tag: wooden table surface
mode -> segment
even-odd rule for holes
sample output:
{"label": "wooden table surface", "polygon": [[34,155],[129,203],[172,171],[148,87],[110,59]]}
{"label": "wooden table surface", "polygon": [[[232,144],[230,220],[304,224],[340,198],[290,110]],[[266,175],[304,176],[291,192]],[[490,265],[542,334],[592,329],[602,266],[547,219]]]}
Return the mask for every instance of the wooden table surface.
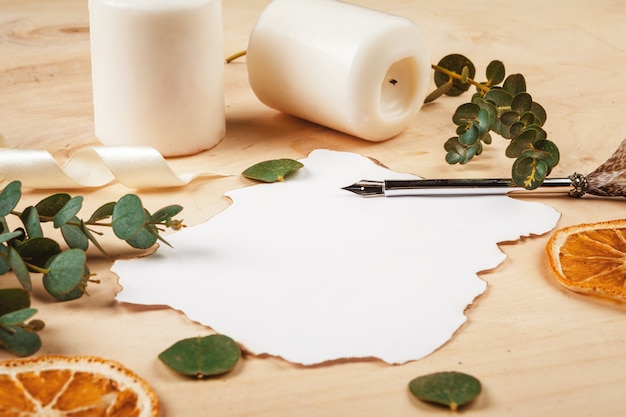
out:
{"label": "wooden table surface", "polygon": [[[162,400],[162,416],[389,416],[440,415],[447,411],[413,400],[406,386],[413,377],[434,371],[456,370],[473,374],[483,381],[484,392],[463,414],[484,416],[527,415],[623,416],[623,399],[626,388],[626,306],[568,292],[553,280],[544,251],[550,233],[500,244],[508,257],[497,269],[479,274],[488,284],[488,289],[467,311],[468,321],[447,344],[425,359],[394,367],[375,360],[348,361],[313,367],[300,367],[277,358],[247,356],[233,372],[221,378],[198,381],[175,376],[157,360],[157,354],[178,339],[211,333],[210,329],[189,321],[184,315],[163,307],[139,307],[116,303],[117,279],[109,270],[112,261],[93,254],[92,268],[103,282],[89,287],[91,296],[69,303],[55,303],[46,297],[39,283],[33,291],[33,303],[48,326],[41,333],[44,345],[38,354],[96,355],[118,360],[148,380]],[[510,73],[524,73],[530,94],[548,111],[547,133],[560,147],[563,156],[554,176],[590,171],[609,156],[626,135],[623,70],[626,66],[626,3],[621,1],[569,2],[538,0],[515,2],[392,0],[352,0],[356,3],[410,18],[424,30],[432,47],[432,62],[449,53],[460,52],[474,60],[480,74],[491,59],[502,59]],[[98,144],[93,132],[88,15],[86,0],[0,0],[0,130],[12,147],[46,149],[62,162],[79,147]],[[248,87],[245,58],[225,66],[227,135],[217,147],[201,154],[169,161],[176,170],[238,173],[251,164],[268,158],[301,158],[317,148],[353,151],[376,159],[392,169],[430,177],[509,176],[510,161],[503,156],[504,141],[498,138],[481,158],[462,168],[444,164],[442,144],[452,133],[451,114],[466,98],[449,98],[424,107],[410,127],[398,137],[383,143],[369,143],[281,114],[261,105]],[[148,208],[180,202],[187,225],[201,223],[229,205],[222,193],[251,183],[236,175],[214,180],[198,180],[181,189],[139,191]],[[562,212],[558,227],[625,217],[626,203],[622,200],[544,198],[536,199]],[[225,54],[245,49],[250,29],[268,0],[224,0],[223,5]],[[86,211],[129,192],[117,183],[101,189],[80,190],[86,198]],[[24,200],[35,202],[48,192],[27,190]],[[15,285],[10,275],[0,277],[2,286]],[[138,253],[119,247],[119,256],[134,256]],[[0,359],[12,358],[6,351],[0,351]]]}

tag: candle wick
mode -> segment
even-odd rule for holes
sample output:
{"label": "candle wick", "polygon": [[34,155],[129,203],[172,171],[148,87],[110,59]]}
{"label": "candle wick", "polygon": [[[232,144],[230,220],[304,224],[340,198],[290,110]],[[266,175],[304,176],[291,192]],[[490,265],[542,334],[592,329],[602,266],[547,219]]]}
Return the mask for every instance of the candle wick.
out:
{"label": "candle wick", "polygon": [[395,86],[398,82],[397,80],[392,78],[392,79],[389,80],[390,83]]}

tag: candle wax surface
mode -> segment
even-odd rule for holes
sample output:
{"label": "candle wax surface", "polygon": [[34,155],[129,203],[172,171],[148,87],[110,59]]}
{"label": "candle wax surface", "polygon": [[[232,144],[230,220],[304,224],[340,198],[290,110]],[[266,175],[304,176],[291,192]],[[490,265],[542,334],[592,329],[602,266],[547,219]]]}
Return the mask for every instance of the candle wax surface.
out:
{"label": "candle wax surface", "polygon": [[247,61],[250,84],[254,92],[263,103],[277,110],[365,139],[376,141],[389,139],[404,130],[413,119],[423,103],[430,80],[430,51],[424,35],[414,23],[404,18],[334,0],[274,0],[260,16],[250,36],[247,55]]}
{"label": "candle wax surface", "polygon": [[153,146],[165,156],[188,155],[215,146],[225,134],[225,110],[223,86],[223,50],[220,0],[155,1],[139,0],[89,0],[90,13],[95,132],[99,140],[106,145]]}

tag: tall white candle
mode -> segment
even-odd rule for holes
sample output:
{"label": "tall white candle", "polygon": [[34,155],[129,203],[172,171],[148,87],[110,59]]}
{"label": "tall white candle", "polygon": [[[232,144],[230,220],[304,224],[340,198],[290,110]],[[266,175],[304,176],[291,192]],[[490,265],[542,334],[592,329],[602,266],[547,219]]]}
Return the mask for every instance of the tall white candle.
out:
{"label": "tall white candle", "polygon": [[407,127],[421,107],[429,83],[430,65],[430,51],[423,32],[412,22],[404,18],[334,0],[274,0],[261,14],[250,36],[247,57],[250,84],[257,97],[268,106],[281,111],[367,140],[378,141],[389,139]]}
{"label": "tall white candle", "polygon": [[221,0],[89,0],[95,135],[104,145],[122,145],[153,146],[165,156],[189,155],[213,147],[221,140],[225,133],[225,110],[223,86],[224,57],[221,12]]}

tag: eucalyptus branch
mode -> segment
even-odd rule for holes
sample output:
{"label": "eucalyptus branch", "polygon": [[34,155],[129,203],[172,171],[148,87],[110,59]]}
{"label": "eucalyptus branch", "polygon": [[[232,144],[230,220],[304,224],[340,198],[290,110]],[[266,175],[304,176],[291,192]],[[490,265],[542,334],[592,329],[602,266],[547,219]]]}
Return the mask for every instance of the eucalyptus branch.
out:
{"label": "eucalyptus branch", "polygon": [[491,131],[510,141],[505,153],[507,157],[515,159],[511,174],[513,182],[519,186],[530,190],[539,187],[559,161],[560,155],[556,144],[547,139],[547,133],[542,127],[547,117],[545,110],[539,103],[535,102],[526,90],[526,82],[522,74],[512,74],[505,78],[505,67],[501,61],[492,61],[486,68],[486,82],[475,82],[475,67],[469,59],[459,53],[445,56],[437,65],[432,65],[437,89],[426,98],[425,102],[430,102],[443,95],[456,96],[463,94],[473,85],[477,90],[469,102],[458,107],[452,118],[456,126],[456,135],[445,141],[446,161],[450,164],[465,164],[483,152],[483,144],[491,144]]}
{"label": "eucalyptus branch", "polygon": [[[135,248],[144,249],[151,247],[158,241],[170,245],[159,233],[166,229],[178,230],[184,226],[183,221],[173,218],[183,210],[179,205],[166,206],[152,213],[145,209],[139,197],[133,194],[127,194],[115,202],[109,202],[99,207],[86,221],[77,217],[83,202],[82,196],[73,197],[64,193],[54,194],[21,211],[15,209],[21,198],[21,185],[17,180],[8,184],[0,193],[0,276],[12,271],[22,288],[0,289],[0,346],[18,355],[30,355],[39,349],[41,342],[36,332],[43,327],[43,322],[36,320],[24,322],[37,312],[30,307],[30,292],[32,288],[31,273],[41,274],[44,287],[49,294],[61,301],[77,299],[87,293],[87,284],[98,282],[89,271],[86,252],[91,243],[105,255],[105,250],[95,237],[104,234],[96,231],[93,227],[106,227],[112,230],[115,236]],[[60,232],[67,249],[55,240],[44,236],[42,223],[49,223]],[[17,217],[23,224],[12,231],[8,225],[7,216]]]}

